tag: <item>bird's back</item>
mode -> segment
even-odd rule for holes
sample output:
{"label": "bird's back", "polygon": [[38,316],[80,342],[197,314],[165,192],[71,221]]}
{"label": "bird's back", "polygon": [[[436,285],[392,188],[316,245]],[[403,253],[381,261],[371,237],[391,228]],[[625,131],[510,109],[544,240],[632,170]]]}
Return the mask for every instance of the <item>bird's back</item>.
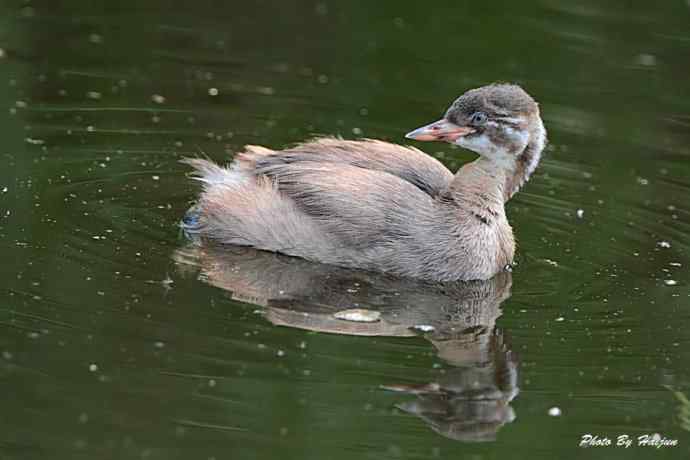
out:
{"label": "bird's back", "polygon": [[255,146],[248,146],[246,151],[237,156],[236,163],[252,174],[262,174],[271,177],[284,177],[299,173],[300,169],[313,167],[315,163],[336,168],[340,166],[351,166],[364,170],[385,172],[410,183],[431,196],[436,196],[449,185],[453,178],[452,174],[444,165],[434,158],[412,147],[398,145],[378,140],[366,139],[353,141],[330,137],[315,139],[286,150],[277,151]]}

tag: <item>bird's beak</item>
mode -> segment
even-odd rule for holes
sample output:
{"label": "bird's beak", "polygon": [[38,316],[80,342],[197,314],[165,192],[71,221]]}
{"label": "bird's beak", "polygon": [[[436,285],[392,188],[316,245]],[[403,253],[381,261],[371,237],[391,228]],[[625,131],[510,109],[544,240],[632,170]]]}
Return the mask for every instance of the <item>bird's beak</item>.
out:
{"label": "bird's beak", "polygon": [[453,142],[459,138],[475,132],[475,129],[470,127],[457,125],[445,119],[441,119],[433,123],[416,129],[410,132],[405,135],[406,138],[421,141],[442,141]]}

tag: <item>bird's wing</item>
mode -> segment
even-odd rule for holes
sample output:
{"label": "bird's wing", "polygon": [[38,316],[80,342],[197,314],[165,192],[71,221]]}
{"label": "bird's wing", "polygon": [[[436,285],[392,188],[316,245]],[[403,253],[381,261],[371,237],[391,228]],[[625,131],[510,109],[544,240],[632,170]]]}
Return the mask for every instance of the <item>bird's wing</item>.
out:
{"label": "bird's wing", "polygon": [[273,181],[281,195],[288,197],[306,214],[348,247],[372,246],[381,241],[389,241],[410,236],[411,228],[424,227],[433,221],[433,214],[437,208],[435,199],[408,181],[386,171],[367,169],[349,164],[317,161],[301,161],[290,163],[274,163],[257,168],[256,172]]}
{"label": "bird's wing", "polygon": [[237,157],[237,164],[242,165],[258,174],[276,175],[280,176],[303,164],[317,162],[323,165],[347,165],[364,170],[384,172],[403,180],[414,186],[423,192],[433,197],[437,196],[449,185],[453,178],[452,173],[437,160],[415,148],[369,139],[352,141],[329,137],[312,140],[287,150],[277,151],[251,146]]}

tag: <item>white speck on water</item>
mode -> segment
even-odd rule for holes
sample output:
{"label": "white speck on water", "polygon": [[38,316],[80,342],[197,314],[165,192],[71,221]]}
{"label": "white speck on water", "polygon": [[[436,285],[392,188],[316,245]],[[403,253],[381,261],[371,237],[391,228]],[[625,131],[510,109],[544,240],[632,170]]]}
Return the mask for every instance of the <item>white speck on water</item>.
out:
{"label": "white speck on water", "polygon": [[658,247],[668,249],[666,248],[671,248],[671,244],[667,241],[659,241],[657,244]]}
{"label": "white speck on water", "polygon": [[576,211],[576,215],[578,219],[582,219],[584,216],[584,211],[583,209],[579,209]]}
{"label": "white speck on water", "polygon": [[95,130],[94,126],[90,125],[86,127],[86,131],[89,132],[94,132]]}
{"label": "white speck on water", "polygon": [[556,320],[554,321],[558,322],[562,322],[566,319],[565,318],[561,316],[554,319]]}
{"label": "white speck on water", "polygon": [[156,175],[153,175],[152,178],[152,180],[157,181],[160,179],[160,176]]}
{"label": "white speck on water", "polygon": [[278,351],[277,349],[276,356],[281,357],[285,356],[285,351],[279,349]]}
{"label": "white speck on water", "polygon": [[431,325],[423,324],[419,324],[421,325],[414,325],[412,328],[416,330],[418,330],[422,332],[431,332],[435,330],[435,327]]}
{"label": "white speck on water", "polygon": [[348,309],[342,311],[336,312],[333,316],[338,319],[356,322],[374,322],[379,321],[381,316],[380,312],[371,310],[363,309]]}
{"label": "white speck on water", "polygon": [[155,103],[159,104],[163,104],[166,102],[166,98],[163,96],[159,94],[155,94],[151,96],[151,100]]}
{"label": "white speck on water", "polygon": [[637,182],[640,186],[641,185],[645,186],[649,184],[649,180],[645,178],[639,177],[637,177]]}
{"label": "white speck on water", "polygon": [[562,415],[562,412],[560,408],[558,407],[551,407],[548,411],[548,415],[554,417],[558,417]]}
{"label": "white speck on water", "polygon": [[670,262],[669,265],[673,267],[682,267],[682,264],[678,262]]}
{"label": "white speck on water", "polygon": [[274,88],[270,87],[265,87],[261,86],[256,88],[257,92],[260,94],[269,96],[275,94],[275,92]]}
{"label": "white speck on water", "polygon": [[4,58],[6,55],[5,51],[3,50],[5,49],[0,48],[0,59]]}
{"label": "white speck on water", "polygon": [[208,89],[208,95],[211,96],[217,96],[219,95],[219,91],[217,88],[213,87]]}
{"label": "white speck on water", "polygon": [[101,44],[103,40],[103,37],[99,34],[93,33],[89,35],[89,41],[94,44]]}
{"label": "white speck on water", "polygon": [[15,106],[18,108],[25,108],[29,105],[24,101],[19,100],[15,102]]}
{"label": "white speck on water", "polygon": [[359,136],[362,135],[363,131],[360,128],[356,127],[352,129],[352,133],[355,135]]}
{"label": "white speck on water", "polygon": [[556,261],[549,259],[543,259],[546,263],[555,267],[559,267],[558,261],[557,263]]}
{"label": "white speck on water", "polygon": [[160,349],[164,348],[165,347],[165,343],[161,341],[157,341],[154,343],[154,347]]}
{"label": "white speck on water", "polygon": [[668,286],[674,286],[678,284],[679,283],[675,280],[671,279],[666,279],[668,280],[664,280],[664,284]]}
{"label": "white speck on water", "polygon": [[2,353],[2,357],[6,360],[12,360],[13,356],[13,355],[11,352],[7,351],[3,351]]}
{"label": "white speck on water", "polygon": [[25,137],[25,142],[32,145],[44,145],[45,143],[45,141],[41,139],[31,138],[32,137],[27,137],[26,139]]}
{"label": "white speck on water", "polygon": [[78,418],[79,423],[85,424],[86,423],[89,421],[89,417],[88,414],[84,413],[81,413]]}
{"label": "white speck on water", "polygon": [[88,91],[86,95],[87,95],[87,97],[91,99],[98,100],[102,98],[102,94],[100,92],[94,91]]}
{"label": "white speck on water", "polygon": [[212,388],[215,387],[217,382],[216,383],[215,379],[210,379],[208,382],[208,386]]}
{"label": "white speck on water", "polygon": [[93,363],[91,363],[88,368],[90,372],[97,372],[99,368],[97,364]]}
{"label": "white speck on water", "polygon": [[655,56],[654,55],[648,54],[643,53],[638,55],[635,60],[638,65],[647,66],[654,66],[657,64],[657,60]]}
{"label": "white speck on water", "polygon": [[302,349],[306,349],[307,347],[307,343],[305,341],[301,341],[299,344],[299,348]]}
{"label": "white speck on water", "polygon": [[320,2],[316,4],[315,8],[316,14],[320,16],[324,16],[328,14],[328,5],[325,3]]}
{"label": "white speck on water", "polygon": [[324,74],[320,74],[317,78],[318,83],[323,84],[327,84],[329,80],[328,76]]}

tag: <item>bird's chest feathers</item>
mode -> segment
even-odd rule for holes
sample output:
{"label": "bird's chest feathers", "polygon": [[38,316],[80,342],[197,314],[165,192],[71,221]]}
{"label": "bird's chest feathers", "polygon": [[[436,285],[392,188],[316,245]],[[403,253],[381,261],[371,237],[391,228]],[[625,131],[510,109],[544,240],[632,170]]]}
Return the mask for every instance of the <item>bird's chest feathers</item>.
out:
{"label": "bird's chest feathers", "polygon": [[503,202],[499,194],[489,193],[473,193],[465,196],[455,204],[455,216],[458,239],[457,244],[460,251],[481,265],[485,265],[492,270],[499,266],[501,267],[512,262],[515,246],[513,233],[506,216]]}

